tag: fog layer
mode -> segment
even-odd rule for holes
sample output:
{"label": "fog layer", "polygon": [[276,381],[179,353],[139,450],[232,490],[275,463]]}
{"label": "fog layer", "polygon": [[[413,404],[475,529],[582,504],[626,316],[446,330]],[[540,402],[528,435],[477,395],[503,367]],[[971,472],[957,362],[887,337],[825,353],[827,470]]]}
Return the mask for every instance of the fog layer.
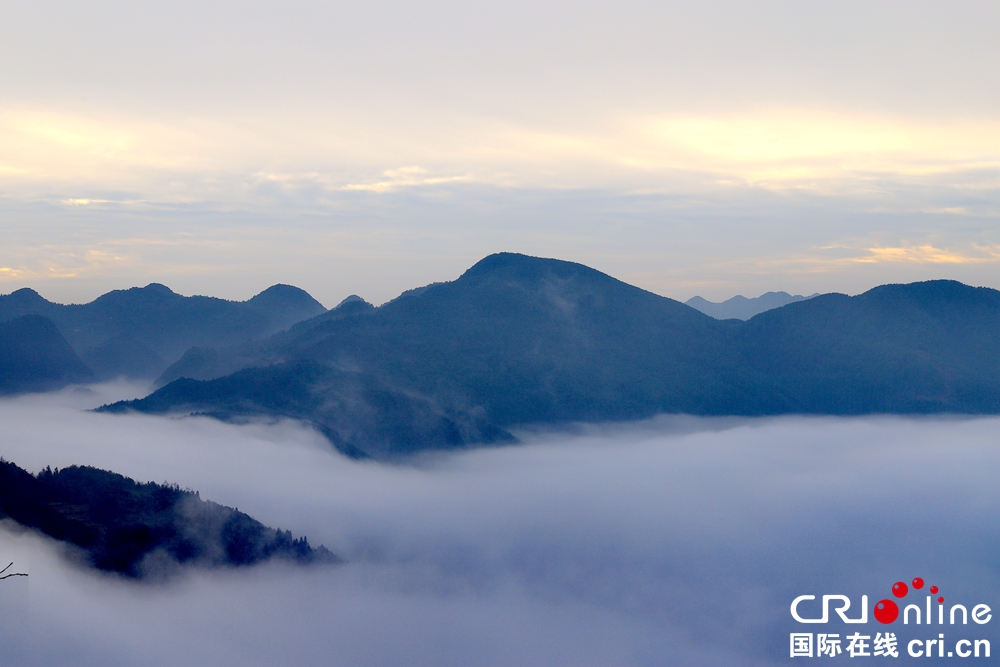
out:
{"label": "fog layer", "polygon": [[[31,576],[0,582],[0,663],[99,665],[543,665],[775,664],[787,661],[789,631],[803,631],[788,615],[790,600],[801,594],[889,597],[891,583],[922,576],[951,602],[996,604],[1000,452],[995,445],[1000,419],[832,419],[704,420],[670,416],[639,424],[582,428],[570,433],[522,432],[523,445],[424,458],[393,466],[350,461],[334,453],[322,437],[291,423],[233,426],[202,418],[173,419],[88,413],[81,409],[138,393],[125,386],[103,386],[97,394],[67,392],[0,401],[0,455],[29,470],[86,463],[145,481],[172,482],[326,546],[350,562],[343,566],[304,568],[276,564],[245,570],[194,571],[166,584],[134,584],[73,566],[59,545],[5,524],[0,532],[0,556]],[[996,641],[991,624],[962,631]]]}

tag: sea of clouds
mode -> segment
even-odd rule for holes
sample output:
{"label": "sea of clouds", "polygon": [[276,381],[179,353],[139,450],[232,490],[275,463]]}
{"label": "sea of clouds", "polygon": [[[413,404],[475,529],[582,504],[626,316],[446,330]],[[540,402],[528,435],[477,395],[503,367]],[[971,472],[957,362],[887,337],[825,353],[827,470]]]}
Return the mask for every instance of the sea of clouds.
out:
{"label": "sea of clouds", "polygon": [[[144,481],[173,482],[335,551],[347,564],[311,568],[275,563],[244,569],[188,572],[165,582],[137,583],[75,566],[61,545],[5,522],[0,525],[0,559],[30,576],[0,581],[0,665],[92,665],[770,665],[788,661],[789,633],[803,629],[790,618],[789,603],[800,594],[888,595],[892,582],[922,576],[950,601],[989,604],[999,612],[1000,532],[1000,420],[993,418],[850,418],[703,419],[670,416],[639,423],[520,433],[522,445],[423,457],[395,464],[352,461],[339,455],[317,434],[292,422],[235,426],[208,419],[95,414],[85,408],[143,393],[142,388],[105,384],[92,393],[73,391],[0,400],[0,455],[35,473],[44,466],[94,465]],[[963,632],[997,641],[996,619]]]}

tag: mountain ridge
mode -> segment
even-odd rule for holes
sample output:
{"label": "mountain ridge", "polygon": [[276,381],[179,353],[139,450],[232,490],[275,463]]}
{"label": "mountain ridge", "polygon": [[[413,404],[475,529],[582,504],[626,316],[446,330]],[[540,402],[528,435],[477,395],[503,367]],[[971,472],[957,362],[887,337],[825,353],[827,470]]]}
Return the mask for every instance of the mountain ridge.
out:
{"label": "mountain ridge", "polygon": [[[354,299],[261,342],[236,375],[167,386],[146,398],[103,408],[112,411],[195,412],[240,419],[256,414],[297,418],[314,424],[340,450],[356,457],[391,458],[425,450],[508,442],[509,430],[531,424],[642,419],[661,413],[728,415],[919,413],[1000,413],[1000,343],[993,334],[1000,326],[1000,292],[947,281],[881,286],[855,297],[830,293],[767,311],[747,320],[717,320],[677,301],[635,287],[581,264],[501,252],[483,259],[455,279],[410,290],[377,308]],[[284,407],[294,394],[267,396],[265,376],[299,396],[294,407]]]}
{"label": "mountain ridge", "polygon": [[780,291],[765,293],[758,297],[749,298],[739,295],[730,298],[722,302],[711,302],[699,296],[692,297],[684,303],[715,319],[736,319],[747,320],[758,314],[796,302],[816,297],[819,293],[808,296],[793,295]]}
{"label": "mountain ridge", "polygon": [[97,381],[123,376],[134,379],[154,379],[187,350],[198,345],[234,346],[265,337],[327,310],[303,290],[287,285],[275,285],[245,301],[229,301],[212,297],[179,295],[158,282],[146,286],[108,292],[86,304],[57,304],[46,300],[33,290],[25,288],[0,297],[0,323],[26,315],[41,315],[52,321],[83,362],[91,368]]}

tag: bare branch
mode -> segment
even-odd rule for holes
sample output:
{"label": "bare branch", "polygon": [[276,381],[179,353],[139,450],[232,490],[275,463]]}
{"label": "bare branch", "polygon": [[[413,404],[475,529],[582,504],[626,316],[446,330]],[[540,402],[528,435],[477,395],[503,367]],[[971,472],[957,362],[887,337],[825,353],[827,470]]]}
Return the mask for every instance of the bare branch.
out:
{"label": "bare branch", "polygon": [[14,573],[3,575],[3,573],[7,571],[13,564],[13,561],[5,567],[0,571],[0,575],[0,580],[2,580],[13,577],[26,577],[29,575],[25,573]]}

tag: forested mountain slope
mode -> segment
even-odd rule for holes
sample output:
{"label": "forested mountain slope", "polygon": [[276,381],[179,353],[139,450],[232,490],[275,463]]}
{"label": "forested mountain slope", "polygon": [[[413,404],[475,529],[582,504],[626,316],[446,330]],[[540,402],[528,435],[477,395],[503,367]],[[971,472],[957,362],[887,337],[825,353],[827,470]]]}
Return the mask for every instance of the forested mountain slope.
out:
{"label": "forested mountain slope", "polygon": [[637,419],[663,413],[726,415],[1000,412],[1000,292],[945,281],[883,286],[853,298],[832,293],[765,312],[745,322],[715,320],[679,302],[636,288],[580,264],[507,253],[484,258],[455,281],[419,287],[376,309],[358,299],[298,325],[260,344],[238,373],[209,381],[180,380],[141,400],[109,406],[109,410],[204,412],[226,418],[287,416],[314,422],[341,450],[356,456],[389,457],[430,448],[449,448],[509,440],[508,428],[526,424]]}
{"label": "forested mountain slope", "polygon": [[153,483],[141,483],[112,472],[84,466],[74,466],[54,471],[47,469],[34,476],[10,462],[0,459],[0,518],[10,518],[24,526],[79,548],[86,564],[101,570],[116,572],[132,577],[164,574],[179,565],[234,566],[252,565],[276,557],[303,563],[338,561],[325,547],[312,548],[306,538],[293,539],[289,532],[272,529],[237,510],[201,499],[197,493],[172,486]]}

